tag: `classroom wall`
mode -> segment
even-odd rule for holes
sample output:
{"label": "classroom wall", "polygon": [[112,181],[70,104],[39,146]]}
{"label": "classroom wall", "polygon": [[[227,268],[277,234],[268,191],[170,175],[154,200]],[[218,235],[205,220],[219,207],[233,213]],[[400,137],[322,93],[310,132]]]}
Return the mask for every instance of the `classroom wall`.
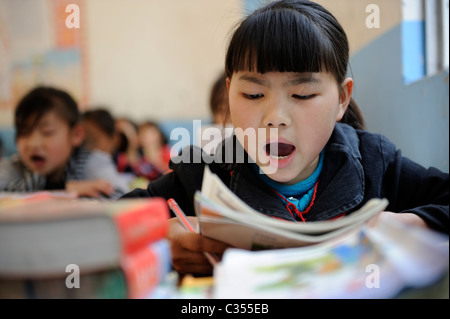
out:
{"label": "classroom wall", "polygon": [[[361,108],[367,121],[368,129],[385,135],[401,149],[404,155],[427,167],[434,166],[444,171],[449,172],[449,79],[448,70],[406,85],[403,77],[401,40],[402,32],[401,23],[382,36],[354,54],[351,60],[353,74],[356,84],[354,96]],[[394,48],[388,52],[383,48]]]}
{"label": "classroom wall", "polygon": [[[12,111],[17,100],[32,86],[39,83],[58,86],[69,91],[79,102],[82,109],[98,105],[106,105],[116,116],[126,116],[137,121],[148,119],[164,120],[176,118],[198,117],[209,118],[209,90],[223,66],[228,33],[242,16],[242,5],[240,0],[189,0],[160,1],[156,0],[97,0],[93,1],[79,0],[0,0],[0,126],[11,126],[13,120]],[[70,13],[65,11],[66,6],[72,2],[80,6],[80,29],[68,29],[64,21]],[[63,42],[70,37],[78,39],[69,45]],[[67,63],[68,53],[72,52],[73,64]],[[58,63],[49,62],[54,57]]]}
{"label": "classroom wall", "polygon": [[135,120],[150,118],[159,120],[209,117],[209,90],[216,77],[223,68],[228,33],[233,26],[242,16],[241,1],[195,0],[158,1],[140,0],[97,0],[86,2],[88,17],[87,23],[88,45],[88,52],[90,67],[90,104],[107,104],[117,115],[130,117]]}
{"label": "classroom wall", "polygon": [[[222,69],[225,51],[230,32],[243,15],[267,2],[263,0],[189,0],[160,1],[154,0],[98,0],[94,1],[74,0],[27,0],[20,1],[0,0],[0,100],[4,91],[4,84],[10,66],[7,58],[11,56],[11,44],[15,39],[10,38],[5,23],[5,7],[15,3],[15,28],[28,26],[27,37],[22,39],[21,54],[25,52],[32,39],[28,30],[38,31],[44,28],[35,21],[39,17],[45,21],[54,16],[57,9],[63,19],[67,14],[54,6],[73,2],[80,3],[82,18],[80,31],[84,36],[79,44],[84,62],[81,73],[84,77],[82,84],[61,81],[61,77],[45,77],[46,82],[64,85],[82,92],[79,97],[83,107],[106,104],[116,116],[126,116],[136,120],[152,118],[168,123],[166,133],[175,125],[186,125],[194,118],[207,120],[209,116],[208,103],[209,89],[218,72]],[[364,113],[369,130],[382,133],[390,139],[408,156],[425,166],[435,166],[448,172],[449,148],[448,71],[405,84],[404,69],[411,69],[412,64],[405,64],[402,52],[404,47],[403,36],[408,24],[402,18],[403,0],[317,0],[336,16],[347,32],[351,50],[350,73],[355,79],[354,95]],[[59,20],[54,18],[55,23],[42,32],[38,47],[57,41]],[[366,22],[370,13],[366,8],[375,3],[380,11],[380,24],[378,28],[368,28]],[[0,101],[0,128],[12,126],[12,110]],[[26,79],[30,82],[56,70],[53,64],[51,68],[34,69]],[[33,62],[51,60],[55,55],[54,51],[32,58]],[[69,73],[77,68],[71,65],[63,71],[67,78],[72,79],[80,75]],[[64,61],[73,56],[59,50],[58,61]],[[67,29],[62,28],[62,35],[70,35]]]}
{"label": "classroom wall", "polygon": [[[399,24],[402,19],[401,0],[316,0],[316,2],[328,9],[337,19],[344,29],[348,38],[350,46],[350,54],[352,55],[357,52],[362,48],[387,32],[393,27]],[[370,6],[374,4],[378,6],[380,13],[379,28],[367,28],[366,21],[370,16],[372,11]],[[389,48],[384,48],[388,50]]]}
{"label": "classroom wall", "polygon": [[[405,2],[400,0],[345,0],[346,5],[342,7],[342,1],[317,0],[336,15],[346,31],[351,45],[350,74],[355,79],[354,97],[364,114],[368,130],[384,134],[401,149],[403,154],[426,167],[433,166],[447,172],[449,171],[449,82],[448,69],[431,76],[420,76],[425,66],[423,34],[417,33],[423,26],[422,20],[410,12],[412,6],[421,7],[418,0],[410,0],[409,7],[405,7]],[[366,7],[371,4],[378,4],[380,12],[380,28],[368,28],[364,22],[370,13],[366,12]]]}

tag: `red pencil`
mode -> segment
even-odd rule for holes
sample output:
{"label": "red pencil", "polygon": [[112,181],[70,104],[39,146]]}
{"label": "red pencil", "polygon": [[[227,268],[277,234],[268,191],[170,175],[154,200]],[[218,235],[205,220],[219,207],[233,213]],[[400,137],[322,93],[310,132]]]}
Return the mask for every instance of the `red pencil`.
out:
{"label": "red pencil", "polygon": [[[177,217],[178,219],[185,228],[186,229],[192,232],[196,232],[193,226],[190,222],[185,214],[174,199],[170,197],[167,201],[167,202],[170,208],[174,213]],[[218,261],[216,257],[212,254],[208,252],[204,252],[205,257],[206,257],[213,267],[214,266],[216,265]]]}

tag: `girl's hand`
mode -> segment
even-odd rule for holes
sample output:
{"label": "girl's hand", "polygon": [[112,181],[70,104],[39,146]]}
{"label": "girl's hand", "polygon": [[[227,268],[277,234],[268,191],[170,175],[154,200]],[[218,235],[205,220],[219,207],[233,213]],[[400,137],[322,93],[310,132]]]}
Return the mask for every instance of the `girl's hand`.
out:
{"label": "girl's hand", "polygon": [[[169,228],[167,238],[171,241],[172,264],[175,270],[182,274],[188,274],[208,275],[212,274],[212,267],[204,255],[203,252],[215,253],[220,259],[225,249],[229,247],[229,246],[222,242],[211,239],[185,229],[176,217],[169,220]],[[187,217],[196,229],[198,223],[196,217]]]}
{"label": "girl's hand", "polygon": [[381,212],[369,220],[367,224],[371,227],[376,227],[377,222],[381,215],[382,216],[388,220],[392,220],[400,222],[407,225],[413,225],[421,227],[428,227],[424,220],[422,218],[415,214],[411,213],[396,213],[386,211],[382,212]]}
{"label": "girl's hand", "polygon": [[85,196],[95,198],[99,198],[102,194],[107,196],[111,195],[114,191],[114,189],[110,182],[104,180],[99,179],[95,180],[82,180],[66,181],[66,192],[74,194],[79,197]]}

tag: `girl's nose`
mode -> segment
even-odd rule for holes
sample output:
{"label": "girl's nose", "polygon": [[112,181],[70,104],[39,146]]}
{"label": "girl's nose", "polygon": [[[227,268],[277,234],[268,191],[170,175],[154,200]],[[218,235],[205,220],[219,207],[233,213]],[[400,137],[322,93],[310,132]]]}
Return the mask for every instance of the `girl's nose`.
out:
{"label": "girl's nose", "polygon": [[263,126],[270,128],[277,128],[286,127],[291,124],[291,120],[288,112],[287,107],[283,101],[277,101],[271,100],[273,101],[268,101],[268,105],[265,112],[263,119]]}

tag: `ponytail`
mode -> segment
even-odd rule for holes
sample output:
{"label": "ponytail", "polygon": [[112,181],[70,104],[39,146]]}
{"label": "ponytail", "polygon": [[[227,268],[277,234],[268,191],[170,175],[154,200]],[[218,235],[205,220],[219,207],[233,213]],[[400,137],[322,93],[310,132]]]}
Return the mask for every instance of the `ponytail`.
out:
{"label": "ponytail", "polygon": [[343,117],[340,122],[343,123],[347,124],[351,126],[356,129],[365,130],[366,126],[364,118],[362,113],[356,102],[355,102],[353,98],[351,98],[347,109]]}

